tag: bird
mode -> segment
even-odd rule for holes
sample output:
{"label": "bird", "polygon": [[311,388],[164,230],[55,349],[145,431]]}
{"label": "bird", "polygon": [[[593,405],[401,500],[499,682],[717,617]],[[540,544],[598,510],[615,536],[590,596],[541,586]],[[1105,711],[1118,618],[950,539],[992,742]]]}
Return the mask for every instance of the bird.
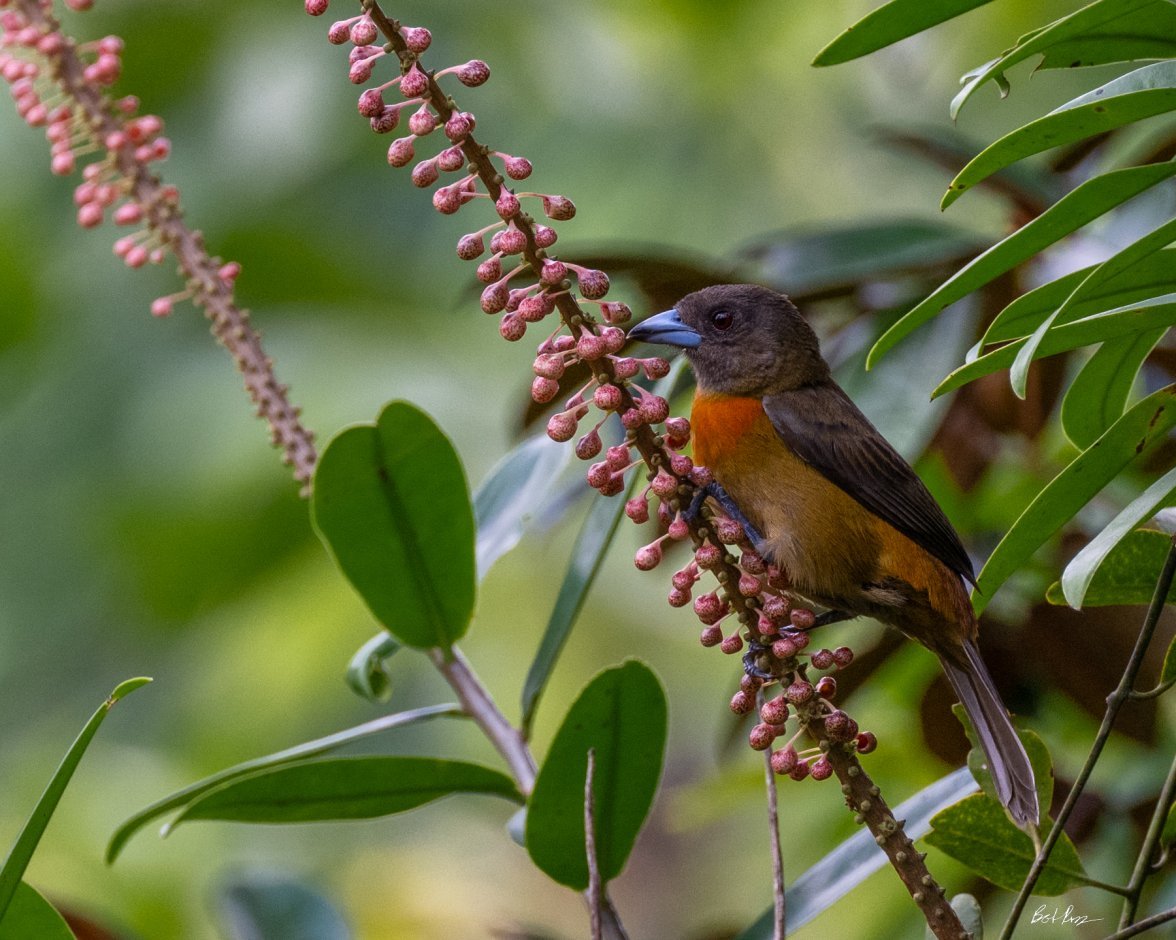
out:
{"label": "bird", "polygon": [[711,286],[684,296],[672,309],[643,320],[628,331],[629,338],[683,349],[695,373],[696,390],[690,419],[694,462],[709,469],[716,485],[707,493],[742,524],[758,554],[785,572],[791,591],[825,609],[818,625],[865,615],[900,631],[935,653],[975,730],[999,799],[1018,826],[1033,828],[1040,819],[1033,769],[977,647],[978,626],[966,585],[976,583],[972,563],[951,523],[918,476],[834,380],[813,329],[784,294],[752,283]]}

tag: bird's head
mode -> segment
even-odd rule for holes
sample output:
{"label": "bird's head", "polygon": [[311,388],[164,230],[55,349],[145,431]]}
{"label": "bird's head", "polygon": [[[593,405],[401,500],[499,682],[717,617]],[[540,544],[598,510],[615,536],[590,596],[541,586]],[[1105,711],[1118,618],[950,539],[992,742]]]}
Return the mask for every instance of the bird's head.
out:
{"label": "bird's head", "polygon": [[629,331],[630,338],[683,348],[694,367],[699,387],[704,391],[735,395],[758,396],[828,381],[829,369],[821,355],[816,334],[785,295],[757,285],[735,284],[712,286],[685,296],[670,310],[644,320]]}

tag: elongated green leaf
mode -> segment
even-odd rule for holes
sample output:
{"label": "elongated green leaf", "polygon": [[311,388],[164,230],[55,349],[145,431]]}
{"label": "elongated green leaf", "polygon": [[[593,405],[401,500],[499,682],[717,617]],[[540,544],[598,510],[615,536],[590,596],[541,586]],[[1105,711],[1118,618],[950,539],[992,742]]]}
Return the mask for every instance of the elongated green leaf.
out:
{"label": "elongated green leaf", "polygon": [[[1040,358],[1116,338],[1165,328],[1176,323],[1176,294],[1166,294],[1059,326],[1054,327],[1045,334],[1034,351],[1034,358]],[[947,376],[933,392],[934,398],[981,377],[1011,366],[1015,358],[1029,340],[1023,339],[1010,343],[965,364]]]}
{"label": "elongated green leaf", "polygon": [[1161,831],[1160,840],[1160,844],[1169,850],[1176,842],[1176,803],[1173,803],[1169,808],[1165,822]]}
{"label": "elongated green leaf", "polygon": [[936,220],[900,219],[856,223],[773,233],[758,239],[740,253],[748,265],[740,271],[744,279],[776,286],[793,296],[852,288],[864,281],[894,278],[905,273],[930,269],[957,263],[981,250],[983,244],[974,234]]}
{"label": "elongated green leaf", "polygon": [[1009,576],[1025,564],[1036,550],[1152,442],[1163,437],[1176,423],[1176,385],[1170,385],[1145,398],[1130,409],[1103,435],[1056,476],[1023,512],[989,557],[978,577],[978,588],[973,594],[973,605],[979,613]]}
{"label": "elongated green leaf", "polygon": [[1176,161],[1116,170],[1087,181],[1074,189],[1045,212],[990,248],[959,271],[903,317],[878,340],[867,359],[868,367],[904,337],[950,305],[1111,209],[1176,173]]}
{"label": "elongated green leaf", "polygon": [[0,940],[75,940],[75,936],[61,915],[33,888],[25,882],[19,882],[6,912],[0,916]]}
{"label": "elongated green leaf", "polygon": [[1167,331],[1163,327],[1129,335],[1105,342],[1084,365],[1067,390],[1061,408],[1062,426],[1069,440],[1081,449],[1085,449],[1123,414],[1138,372],[1147,356]]}
{"label": "elongated green leaf", "polygon": [[661,773],[666,735],[666,701],[660,682],[646,665],[631,659],[594,677],[579,695],[561,725],[540,770],[527,808],[526,847],[535,864],[557,882],[582,891],[589,884],[585,845],[584,798],[588,750],[595,751],[595,844],[602,880],[611,880],[622,870],[652,802]]}
{"label": "elongated green leaf", "polygon": [[1021,399],[1025,397],[1029,368],[1046,333],[1057,323],[1064,323],[1071,319],[1070,310],[1105,284],[1169,244],[1176,235],[1176,218],[1122,249],[1090,271],[1059,307],[1042,322],[1018,352],[1011,369],[1010,380],[1014,391]]}
{"label": "elongated green leaf", "polygon": [[1055,43],[1045,50],[1037,69],[1074,68],[1110,63],[1148,59],[1160,59],[1176,56],[1176,6],[1166,0],[1159,0],[1100,26],[1085,31],[1076,38]]}
{"label": "elongated green leaf", "polygon": [[1039,53],[1043,53],[1052,46],[1084,36],[1136,11],[1153,4],[1156,0],[1097,0],[1092,3],[1042,28],[1022,36],[1014,46],[999,57],[968,74],[963,88],[951,102],[950,113],[953,121],[962,107],[975,91],[989,80],[1004,82],[1004,72],[1013,65]]}
{"label": "elongated green leaf", "polygon": [[522,692],[522,728],[529,734],[540,698],[566,641],[580,613],[588,593],[603,562],[623,514],[624,498],[596,496],[571,551],[570,561],[535,657],[528,671]]}
{"label": "elongated green leaf", "polygon": [[931,4],[921,0],[890,0],[849,27],[821,51],[812,62],[815,67],[839,64],[866,55],[923,31],[985,4],[991,0],[944,0]]}
{"label": "elongated green leaf", "polygon": [[260,771],[252,775],[225,783],[190,802],[164,832],[191,820],[215,820],[260,823],[285,823],[372,818],[406,811],[453,793],[479,793],[501,796],[520,803],[524,801],[511,779],[501,772],[477,764],[431,758],[395,756],[366,756],[309,760]]}
{"label": "elongated green leaf", "polygon": [[[1149,603],[1155,591],[1156,581],[1171,547],[1171,537],[1162,532],[1151,529],[1139,529],[1129,534],[1115,545],[1098,568],[1086,591],[1083,603],[1084,608],[1114,605],[1140,605]],[[1060,582],[1056,582],[1048,589],[1046,597],[1051,604],[1062,605],[1067,603]],[[1176,603],[1176,584],[1167,597],[1167,603]],[[1172,667],[1176,675],[1176,661]]]}
{"label": "elongated green leaf", "polygon": [[[887,858],[868,831],[863,830],[854,834],[797,878],[785,891],[789,930],[797,930],[847,895],[859,884],[887,863]],[[974,792],[978,786],[966,768],[960,768],[931,784],[893,809],[895,817],[905,820],[904,831],[914,841],[930,831],[931,817]],[[739,936],[736,940],[770,940],[773,936],[773,909],[769,909]]]}
{"label": "elongated green leaf", "polygon": [[490,471],[474,493],[473,504],[477,528],[477,569],[479,579],[483,578],[495,562],[518,544],[533,513],[557,479],[560,471],[569,460],[571,447],[552,441],[544,432],[529,437],[505,455]]}
{"label": "elongated green leaf", "polygon": [[[1176,248],[1152,253],[1126,270],[1104,282],[1087,285],[1082,298],[1076,300],[1055,326],[1162,294],[1176,292]],[[980,345],[984,346],[1021,338],[1032,333],[1049,314],[1063,304],[1074,291],[1100,265],[1093,265],[1058,278],[1024,294],[1004,308],[987,330]]]}
{"label": "elongated green leaf", "polygon": [[348,940],[352,935],[343,917],[323,895],[306,883],[289,876],[270,872],[245,872],[236,874],[218,886],[215,904],[226,940]]}
{"label": "elongated green leaf", "polygon": [[1063,594],[1071,607],[1080,610],[1087,590],[1096,572],[1110,551],[1124,538],[1169,501],[1176,488],[1176,469],[1172,469],[1157,480],[1118,514],[1098,535],[1073,558],[1064,571],[1061,580]]}
{"label": "elongated green leaf", "polygon": [[[1164,659],[1160,680],[1161,685],[1176,681],[1176,638],[1173,638]],[[1176,588],[1169,595],[1168,603],[1176,597]]]}
{"label": "elongated green leaf", "polygon": [[110,709],[126,695],[151,682],[151,678],[139,677],[121,682],[92,715],[64,756],[12,846],[0,870],[0,920],[3,920],[30,860],[74,772]]}
{"label": "elongated green leaf", "polygon": [[274,768],[326,753],[368,736],[436,717],[466,717],[458,704],[441,704],[385,716],[352,728],[304,743],[273,754],[243,762],[188,786],[150,805],[125,821],[113,834],[106,851],[106,860],[109,865],[114,862],[131,836],[149,822],[190,803],[206,793],[226,783],[249,776],[256,772]]}
{"label": "elongated green leaf", "polygon": [[405,645],[418,648],[447,647],[464,634],[473,615],[476,588],[474,522],[463,468],[452,444],[425,413],[403,401],[386,405],[375,426],[361,425],[344,430],[329,443],[320,460],[315,476],[312,516],[317,532],[378,621]]}
{"label": "elongated green leaf", "polygon": [[401,644],[385,631],[381,631],[366,642],[353,656],[346,671],[346,682],[360,696],[371,701],[383,703],[389,701],[392,695],[391,678],[387,664],[389,659],[401,648]]}
{"label": "elongated green leaf", "polygon": [[980,153],[964,167],[951,183],[941,202],[941,208],[946,208],[972,186],[1003,168],[1033,154],[1075,142],[1176,108],[1176,62],[1161,62],[1135,70],[1070,101],[1046,115],[1003,136]]}
{"label": "elongated green leaf", "polygon": [[[997,886],[1010,891],[1019,890],[1037,854],[1030,837],[1012,823],[998,802],[983,794],[976,794],[943,811],[932,820],[932,829],[926,838],[927,843],[948,854]],[[1054,896],[1089,882],[1073,844],[1064,833],[1057,843],[1034,890],[1036,895]],[[1042,828],[1048,833],[1049,821]]]}

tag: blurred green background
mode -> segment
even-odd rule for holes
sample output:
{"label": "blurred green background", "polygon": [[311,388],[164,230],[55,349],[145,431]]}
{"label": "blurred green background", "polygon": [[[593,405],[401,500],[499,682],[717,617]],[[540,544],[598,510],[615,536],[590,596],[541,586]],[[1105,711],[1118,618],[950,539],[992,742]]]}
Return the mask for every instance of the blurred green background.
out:
{"label": "blurred green background", "polygon": [[[0,565],[0,839],[10,839],[84,718],[121,678],[143,674],[157,681],[111,715],[62,804],[26,877],[53,900],[126,938],[226,937],[217,891],[243,872],[286,873],[326,894],[361,938],[476,937],[517,930],[570,938],[587,932],[580,899],[540,875],[504,832],[507,803],[455,798],[388,821],[281,828],[199,824],[162,841],[143,833],[111,869],[101,855],[113,827],[149,801],[221,767],[380,715],[344,686],[345,663],[376,627],[310,532],[304,505],[253,416],[229,360],[188,305],[163,322],[149,317],[151,299],[180,288],[171,270],[129,271],[112,255],[113,227],[83,232],[73,222],[72,181],[50,176],[45,141],[3,106],[0,113]],[[933,218],[949,173],[877,143],[874,127],[944,126],[959,74],[1071,4],[993,4],[951,25],[850,65],[815,71],[807,62],[871,3],[662,0],[646,3],[409,3],[387,12],[433,31],[432,67],[483,57],[494,71],[486,87],[453,92],[477,116],[479,140],[535,162],[534,189],[569,194],[580,213],[559,228],[561,255],[651,248],[682,258],[720,258],[775,229],[900,217]],[[508,346],[478,309],[471,268],[452,247],[483,215],[439,216],[358,117],[344,57],[297,0],[175,0],[166,4],[101,0],[94,12],[65,18],[81,39],[117,33],[128,43],[120,90],[165,118],[174,153],[163,169],[214,252],[244,265],[238,291],[321,442],[348,423],[372,420],[385,400],[406,397],[428,410],[454,439],[474,485],[516,438],[530,376],[530,341]],[[535,729],[538,754],[581,685],[599,668],[638,655],[661,675],[671,700],[671,738],[663,789],[614,898],[634,937],[727,936],[756,917],[771,898],[758,757],[736,745],[726,703],[738,680],[736,663],[698,648],[694,618],[663,603],[668,571],[641,576],[628,559],[643,535],[625,524],[546,697]],[[509,715],[557,589],[576,528],[576,518],[530,536],[488,574],[465,650]],[[907,645],[889,656],[850,700],[851,709],[883,742],[869,766],[894,804],[952,768],[929,750],[922,728],[944,725],[947,703],[926,700],[937,668],[931,655]],[[1152,730],[1112,748],[1110,762],[1132,766],[1129,778],[1103,767],[1084,854],[1095,876],[1123,879],[1137,832],[1117,822],[1160,783],[1173,735]],[[1060,440],[1005,441],[1010,458],[965,497],[935,460],[926,466],[952,515],[989,534],[969,546],[982,557],[998,527],[1049,474]],[[787,874],[793,878],[854,830],[833,783],[782,787]],[[920,930],[898,881],[884,871],[808,930],[847,937],[915,936]],[[963,113],[958,130],[981,143],[1090,87],[1089,75],[1037,74],[1029,97],[1022,67],[1011,98],[997,106],[991,88]],[[1063,774],[1075,772],[1097,723],[1038,673],[1011,702],[1048,741]],[[372,746],[496,760],[472,730],[449,722],[404,732]],[[394,658],[395,710],[451,698],[421,657]],[[990,241],[1008,226],[1007,213],[992,196],[976,192],[946,218]],[[933,852],[931,868],[952,891],[981,889],[962,867]],[[1004,606],[1015,625],[1048,581],[1009,586]],[[961,318],[931,341],[950,365],[971,339]],[[858,376],[853,392],[869,413],[886,412],[887,383]],[[1058,620],[1041,657],[1065,644],[1065,630],[1110,630],[1096,617]],[[1090,889],[1066,900],[1088,916],[1114,918],[1118,907]],[[851,623],[828,637],[867,650],[876,632]],[[906,369],[897,380],[929,390],[942,375]],[[1033,937],[1075,937],[1071,928],[1036,926]],[[1109,673],[1090,679],[1095,701],[1114,685]],[[643,306],[619,276],[612,295]]]}

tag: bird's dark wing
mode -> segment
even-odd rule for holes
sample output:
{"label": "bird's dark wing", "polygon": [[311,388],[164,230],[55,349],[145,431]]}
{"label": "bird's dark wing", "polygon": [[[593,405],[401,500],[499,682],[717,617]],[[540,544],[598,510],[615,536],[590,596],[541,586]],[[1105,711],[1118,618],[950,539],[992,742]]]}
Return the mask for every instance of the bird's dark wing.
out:
{"label": "bird's dark wing", "polygon": [[764,409],[779,436],[799,457],[873,513],[900,531],[965,579],[975,585],[973,565],[948,519],[916,474],[837,385],[830,383],[765,396]]}

